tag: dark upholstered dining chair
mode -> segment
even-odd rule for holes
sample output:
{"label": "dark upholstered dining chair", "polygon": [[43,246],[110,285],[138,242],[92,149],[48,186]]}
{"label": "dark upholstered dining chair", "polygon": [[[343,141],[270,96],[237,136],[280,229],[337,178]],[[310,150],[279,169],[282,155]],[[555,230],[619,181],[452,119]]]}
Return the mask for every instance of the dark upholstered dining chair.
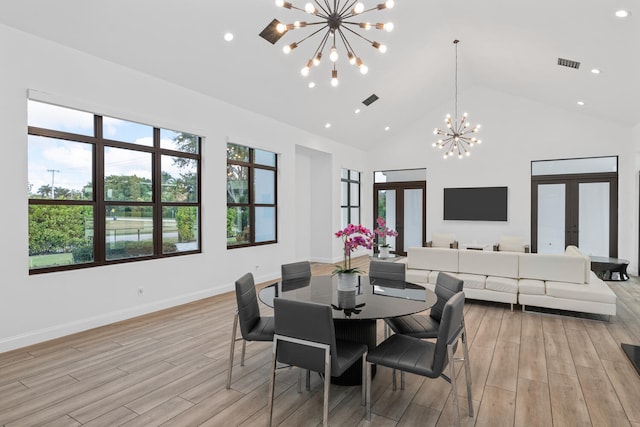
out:
{"label": "dark upholstered dining chair", "polygon": [[398,263],[386,261],[382,261],[372,260],[369,266],[369,277],[390,280],[395,280],[404,281],[406,276],[406,265],[403,263]]}
{"label": "dark upholstered dining chair", "polygon": [[[457,425],[460,426],[460,420],[454,362],[454,354],[463,331],[464,292],[459,292],[450,298],[444,306],[435,343],[400,334],[394,334],[368,353],[367,358],[366,393],[366,408],[367,420],[371,420],[371,365],[375,364],[431,378],[442,377],[451,384],[451,391],[453,399],[453,407],[456,414]],[[466,366],[465,371],[469,416],[473,418],[473,409],[468,354],[462,360]],[[449,365],[448,376],[444,371]]]}
{"label": "dark upholstered dining chair", "polygon": [[331,376],[339,376],[355,363],[361,361],[363,368],[362,404],[364,404],[365,391],[364,370],[367,351],[367,344],[336,340],[331,306],[322,304],[275,298],[274,303],[275,332],[273,344],[273,358],[271,368],[269,391],[269,426],[272,421],[274,393],[276,374],[276,362],[324,374],[324,384],[323,425],[328,426],[329,387]]}
{"label": "dark upholstered dining chair", "polygon": [[[463,290],[463,281],[445,273],[439,273],[436,281],[435,290],[437,300],[427,316],[418,314],[385,319],[385,322],[394,333],[406,335],[416,338],[424,339],[435,338],[438,336],[442,314],[445,305],[450,298]],[[462,326],[462,341],[465,357],[467,357],[468,351],[466,329],[463,315]],[[402,375],[401,382],[401,388],[404,389],[404,375]],[[393,388],[395,391],[395,375],[393,378]]]}
{"label": "dark upholstered dining chair", "polygon": [[310,263],[306,261],[292,263],[286,264],[281,265],[281,271],[282,281],[291,280],[302,279],[306,279],[311,277],[311,272]]}
{"label": "dark upholstered dining chair", "polygon": [[[231,383],[235,344],[236,340],[243,340],[240,366],[244,366],[246,343],[248,341],[272,341],[274,334],[274,317],[261,317],[259,309],[253,275],[251,273],[247,273],[235,282],[237,305],[237,309],[234,319],[231,337],[228,371],[226,387],[229,390]],[[241,338],[236,338],[238,321],[240,324]]]}

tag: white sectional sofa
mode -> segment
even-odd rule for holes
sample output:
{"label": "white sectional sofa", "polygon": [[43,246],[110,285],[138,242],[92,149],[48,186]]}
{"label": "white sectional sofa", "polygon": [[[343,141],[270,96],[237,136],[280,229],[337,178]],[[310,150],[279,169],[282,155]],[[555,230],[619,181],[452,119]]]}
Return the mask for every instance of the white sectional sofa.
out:
{"label": "white sectional sofa", "polygon": [[513,310],[513,304],[520,303],[525,311],[526,305],[607,315],[616,315],[616,296],[611,289],[590,270],[590,259],[573,246],[569,246],[564,254],[537,254],[420,247],[408,248],[406,259],[400,260],[407,265],[407,280],[433,289],[439,272],[445,272],[464,280],[464,291],[467,298],[490,301],[509,303]]}

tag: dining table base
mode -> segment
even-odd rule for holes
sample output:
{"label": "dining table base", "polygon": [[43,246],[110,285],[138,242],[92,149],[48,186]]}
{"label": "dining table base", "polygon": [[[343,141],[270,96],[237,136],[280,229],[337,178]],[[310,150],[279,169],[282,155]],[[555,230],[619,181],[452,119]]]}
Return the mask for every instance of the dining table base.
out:
{"label": "dining table base", "polygon": [[[357,320],[347,319],[334,319],[336,339],[366,344],[370,350],[376,347],[377,341],[376,319],[370,319]],[[350,386],[362,384],[362,362],[357,362],[349,368],[340,376],[331,378],[332,384]],[[372,375],[375,375],[375,364],[372,368]]]}

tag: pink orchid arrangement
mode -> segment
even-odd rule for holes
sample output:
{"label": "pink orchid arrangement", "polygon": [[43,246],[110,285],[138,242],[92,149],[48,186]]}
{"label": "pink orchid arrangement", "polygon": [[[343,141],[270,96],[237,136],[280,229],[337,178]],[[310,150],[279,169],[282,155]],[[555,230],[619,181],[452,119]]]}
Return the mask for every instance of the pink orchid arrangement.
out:
{"label": "pink orchid arrangement", "polygon": [[376,218],[377,226],[374,231],[378,238],[378,247],[391,247],[386,241],[386,236],[393,237],[398,237],[398,232],[387,227],[386,224],[386,220],[382,217]]}
{"label": "pink orchid arrangement", "polygon": [[344,248],[344,257],[342,266],[337,266],[333,273],[358,273],[359,269],[355,268],[351,268],[351,253],[359,247],[364,247],[368,249],[372,249],[374,241],[374,235],[369,229],[361,225],[350,224],[344,229],[336,232],[335,236],[342,239]]}

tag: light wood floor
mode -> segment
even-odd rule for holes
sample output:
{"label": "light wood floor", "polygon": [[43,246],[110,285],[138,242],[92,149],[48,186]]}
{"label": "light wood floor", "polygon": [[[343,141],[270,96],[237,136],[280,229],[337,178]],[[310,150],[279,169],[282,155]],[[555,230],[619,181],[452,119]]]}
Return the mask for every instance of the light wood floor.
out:
{"label": "light wood floor", "polygon": [[[225,390],[227,360],[235,297],[230,293],[0,355],[0,424],[11,426],[154,426],[158,425],[183,426],[266,425],[268,365],[271,356],[270,343],[248,343],[245,367],[240,367],[238,348],[231,390]],[[609,323],[572,318],[509,311],[506,305],[468,301],[464,310],[469,336],[475,418],[467,417],[463,370],[459,370],[460,409],[464,424],[479,426],[640,426],[640,378],[621,350],[620,341],[640,345],[640,283],[636,276],[627,282],[609,284],[618,296],[618,315]],[[454,416],[448,382],[407,375],[406,390],[391,391],[390,371],[382,367],[372,382],[373,417],[370,423],[365,420],[358,387],[331,386],[330,423],[337,426],[373,425],[378,426],[450,426]],[[296,392],[297,371],[292,369],[278,373],[274,414],[276,423],[285,426],[317,426],[322,419],[322,387],[318,376],[313,376],[311,391]],[[329,274],[331,266],[313,265],[314,274]],[[368,261],[366,257],[357,260],[366,269]],[[264,315],[272,314],[268,308],[260,304]]]}

